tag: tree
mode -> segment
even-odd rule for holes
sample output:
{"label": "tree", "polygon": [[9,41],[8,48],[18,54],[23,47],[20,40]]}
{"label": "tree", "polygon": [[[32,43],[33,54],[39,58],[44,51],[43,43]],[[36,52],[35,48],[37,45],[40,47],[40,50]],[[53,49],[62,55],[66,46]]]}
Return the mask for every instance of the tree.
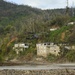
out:
{"label": "tree", "polygon": [[51,20],[51,24],[52,26],[55,25],[60,27],[67,24],[70,18],[68,15],[56,15],[58,16],[54,17],[55,18]]}

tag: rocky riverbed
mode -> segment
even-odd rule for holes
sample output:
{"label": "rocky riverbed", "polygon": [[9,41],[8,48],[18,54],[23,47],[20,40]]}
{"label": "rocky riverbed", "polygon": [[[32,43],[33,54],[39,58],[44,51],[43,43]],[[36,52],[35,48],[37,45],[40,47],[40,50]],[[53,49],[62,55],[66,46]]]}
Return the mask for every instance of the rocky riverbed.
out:
{"label": "rocky riverbed", "polygon": [[52,70],[12,70],[14,69],[10,70],[4,69],[6,70],[0,70],[0,75],[75,75],[75,69],[62,69],[54,70],[56,69]]}

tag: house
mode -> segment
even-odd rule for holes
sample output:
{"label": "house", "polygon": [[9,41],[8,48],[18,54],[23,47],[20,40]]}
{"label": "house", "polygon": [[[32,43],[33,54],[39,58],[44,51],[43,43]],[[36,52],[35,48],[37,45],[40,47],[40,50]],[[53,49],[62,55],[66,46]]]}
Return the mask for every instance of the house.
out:
{"label": "house", "polygon": [[50,31],[54,31],[60,29],[59,27],[53,27],[55,28],[50,28]]}
{"label": "house", "polygon": [[71,48],[71,50],[75,50],[75,45],[72,45]]}
{"label": "house", "polygon": [[60,52],[61,52],[61,48],[65,48],[63,49],[67,50],[65,49],[70,50],[75,50],[75,45],[69,45],[71,44],[64,42],[66,43],[40,43],[36,44],[37,52],[37,56],[40,56],[47,57],[48,54],[54,54],[55,56],[59,56]]}
{"label": "house", "polygon": [[18,52],[22,52],[26,49],[29,48],[29,45],[24,43],[16,43],[18,44],[14,44],[13,50],[15,50],[18,55],[20,53]]}
{"label": "house", "polygon": [[71,46],[64,46],[65,49],[70,50],[72,49]]}
{"label": "house", "polygon": [[58,56],[60,51],[60,47],[56,44],[52,43],[38,43],[40,44],[36,44],[37,52],[38,57],[39,56],[48,57],[46,56],[50,53],[56,55],[54,56]]}
{"label": "house", "polygon": [[74,25],[75,23],[75,22],[69,22],[68,25]]}
{"label": "house", "polygon": [[51,28],[50,31],[54,31],[58,29],[56,28]]}

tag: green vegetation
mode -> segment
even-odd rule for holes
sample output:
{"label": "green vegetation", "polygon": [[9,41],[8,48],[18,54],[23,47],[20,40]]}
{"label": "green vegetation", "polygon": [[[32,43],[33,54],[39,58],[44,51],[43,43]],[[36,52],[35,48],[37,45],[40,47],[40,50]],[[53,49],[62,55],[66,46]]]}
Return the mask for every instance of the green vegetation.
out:
{"label": "green vegetation", "polygon": [[55,55],[51,54],[50,53],[47,57],[47,61],[52,62],[56,61],[58,59],[58,55],[57,58]]}
{"label": "green vegetation", "polygon": [[[20,56],[24,57],[24,56],[30,60],[30,57],[32,57],[36,55],[36,49],[35,44],[39,42],[58,42],[56,43],[63,42],[67,42],[71,44],[75,44],[75,27],[74,25],[66,26],[70,21],[75,21],[75,17],[72,18],[71,15],[72,17],[71,13],[73,12],[70,11],[70,15],[66,15],[64,11],[66,10],[64,9],[59,9],[47,10],[43,10],[35,8],[33,8],[29,6],[19,5],[7,2],[3,1],[5,0],[0,0],[0,12],[1,10],[0,15],[0,61],[3,61],[7,59],[8,58],[9,60],[14,58],[17,57],[22,57]],[[13,48],[12,50],[14,44],[19,42],[28,43],[30,44],[30,48],[24,52],[22,52],[17,56],[15,52],[13,50]],[[51,32],[50,29],[51,28],[55,27],[53,28],[57,27],[60,29]],[[51,54],[48,58],[52,60],[54,60],[54,55],[53,57]],[[52,57],[50,58],[49,58],[50,56]],[[68,9],[70,10],[72,9]]]}
{"label": "green vegetation", "polygon": [[71,62],[75,62],[75,51],[73,50],[72,50],[68,52],[65,57],[67,57],[65,58]]}
{"label": "green vegetation", "polygon": [[64,25],[65,25],[69,22],[70,18],[70,16],[66,15],[62,16],[64,15],[57,15],[56,17],[51,20],[51,25],[53,25],[61,27]]}
{"label": "green vegetation", "polygon": [[[51,31],[49,35],[51,35],[49,37],[50,41],[55,42],[68,42],[69,35],[67,34],[70,34],[70,29],[74,27],[72,25],[70,26],[64,26],[57,30],[53,31]],[[64,33],[66,35],[61,34]],[[63,35],[63,39],[62,37]]]}

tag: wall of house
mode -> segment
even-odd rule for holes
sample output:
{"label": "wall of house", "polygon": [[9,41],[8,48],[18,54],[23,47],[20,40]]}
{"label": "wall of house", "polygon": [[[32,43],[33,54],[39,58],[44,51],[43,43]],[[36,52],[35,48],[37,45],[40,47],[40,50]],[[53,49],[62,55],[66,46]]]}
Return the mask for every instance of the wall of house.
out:
{"label": "wall of house", "polygon": [[47,45],[47,50],[50,50],[47,52],[55,55],[55,56],[59,55],[60,49],[60,47],[56,45],[50,45],[50,49]]}
{"label": "wall of house", "polygon": [[13,49],[15,50],[16,54],[20,54],[19,53],[24,51],[25,49],[21,47]]}
{"label": "wall of house", "polygon": [[46,56],[50,53],[56,55],[56,56],[59,55],[60,49],[60,47],[56,45],[51,45],[53,44],[49,45],[44,45],[44,43],[40,44],[38,44],[36,45],[37,49],[37,55],[39,56],[48,57]]}
{"label": "wall of house", "polygon": [[47,57],[47,53],[46,46],[43,45],[45,44],[36,44],[37,50],[37,55],[40,56]]}
{"label": "wall of house", "polygon": [[73,44],[71,47],[71,50],[75,50],[75,46]]}
{"label": "wall of house", "polygon": [[27,48],[29,48],[29,45],[22,43],[18,43],[13,45],[15,46],[13,48],[16,52],[16,54],[20,54],[18,53],[22,52]]}

